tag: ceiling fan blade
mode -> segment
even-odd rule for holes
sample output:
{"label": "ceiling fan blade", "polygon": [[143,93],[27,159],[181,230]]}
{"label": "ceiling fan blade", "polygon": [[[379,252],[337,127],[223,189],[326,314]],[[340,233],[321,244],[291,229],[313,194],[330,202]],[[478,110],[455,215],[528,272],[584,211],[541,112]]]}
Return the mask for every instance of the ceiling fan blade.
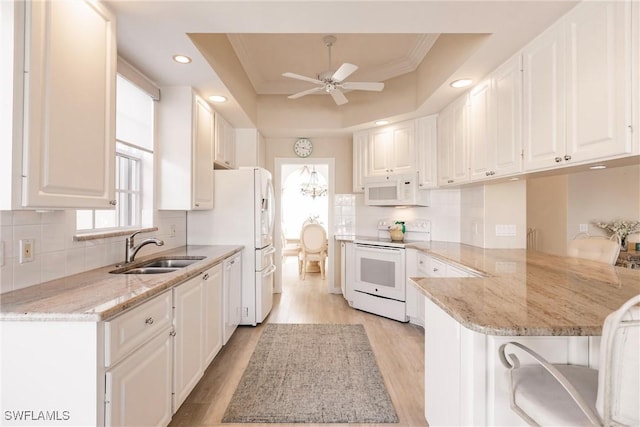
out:
{"label": "ceiling fan blade", "polygon": [[282,74],[282,76],[290,78],[296,79],[313,83],[318,84],[323,84],[325,83],[317,79],[304,76],[293,73],[287,72]]}
{"label": "ceiling fan blade", "polygon": [[336,89],[331,92],[330,93],[332,97],[337,105],[342,105],[348,102],[347,98],[345,96],[341,91]]}
{"label": "ceiling fan blade", "polygon": [[339,86],[346,90],[356,90],[377,91],[382,91],[384,87],[384,83],[380,82],[344,82]]}
{"label": "ceiling fan blade", "polygon": [[317,87],[310,89],[288,96],[289,99],[296,99],[306,95],[324,90],[324,87]]}
{"label": "ceiling fan blade", "polygon": [[358,69],[358,66],[348,63],[344,63],[338,68],[331,78],[335,82],[341,82]]}

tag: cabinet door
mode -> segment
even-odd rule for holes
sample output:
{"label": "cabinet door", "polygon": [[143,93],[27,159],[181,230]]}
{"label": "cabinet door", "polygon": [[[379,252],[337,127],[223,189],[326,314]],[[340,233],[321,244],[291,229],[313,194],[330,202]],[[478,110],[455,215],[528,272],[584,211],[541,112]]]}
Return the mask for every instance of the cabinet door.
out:
{"label": "cabinet door", "polygon": [[177,410],[200,379],[203,373],[202,338],[203,334],[202,307],[203,295],[201,282],[203,277],[198,276],[174,288],[174,326],[175,330],[174,353],[174,363],[173,412]]}
{"label": "cabinet door", "polygon": [[215,163],[224,168],[235,168],[235,130],[226,119],[219,114],[216,113],[215,118]]}
{"label": "cabinet door", "polygon": [[213,113],[205,100],[195,95],[193,109],[193,145],[192,172],[193,176],[192,193],[192,209],[212,209],[214,205],[213,167],[214,131]]}
{"label": "cabinet door", "polygon": [[469,176],[467,138],[467,126],[468,106],[467,97],[465,96],[453,105],[453,123],[451,147],[452,151],[451,155],[453,179],[456,184],[460,184],[469,180]]}
{"label": "cabinet door", "polygon": [[364,178],[367,174],[366,167],[367,165],[369,134],[368,131],[353,133],[353,193],[360,193],[364,192]]}
{"label": "cabinet door", "polygon": [[171,344],[169,329],[167,329],[106,373],[105,416],[105,425],[117,427],[154,426],[167,426],[172,417],[171,406],[172,361]]}
{"label": "cabinet door", "polygon": [[565,48],[564,33],[561,25],[557,24],[545,32],[526,47],[523,52],[523,144],[525,151],[524,165],[526,170],[532,170],[548,168],[564,161],[565,139]]}
{"label": "cabinet door", "polygon": [[492,85],[493,101],[492,110],[494,115],[492,122],[495,127],[493,135],[495,142],[493,169],[498,177],[522,172],[522,137],[521,133],[522,89],[522,74],[521,55],[518,54],[504,64],[493,73]]}
{"label": "cabinet door", "polygon": [[415,126],[414,121],[407,121],[395,125],[393,131],[393,138],[390,155],[390,161],[389,165],[391,169],[391,173],[398,174],[402,174],[415,172],[416,168],[416,155],[415,132]]}
{"label": "cabinet door", "polygon": [[[30,21],[27,26],[29,44],[25,61],[25,125],[23,173],[24,177],[23,206],[32,207],[109,208],[115,203],[114,173],[115,155],[115,118],[116,44],[115,22],[112,14],[97,2],[72,1],[28,2]],[[80,65],[77,58],[82,58]]]}
{"label": "cabinet door", "polygon": [[474,87],[469,96],[469,123],[470,178],[473,180],[485,179],[491,176],[492,171],[495,174],[493,162],[495,155],[496,146],[494,136],[494,127],[492,121],[495,116],[492,107],[492,79],[487,79]]}
{"label": "cabinet door", "polygon": [[453,112],[451,108],[446,107],[438,116],[437,152],[437,164],[438,184],[441,186],[449,185],[454,183],[452,167],[452,155],[453,153],[451,141],[453,140]]}
{"label": "cabinet door", "polygon": [[393,144],[393,133],[388,127],[371,131],[370,134],[368,149],[368,160],[369,164],[368,171],[368,175],[375,176],[391,174],[390,164],[391,148]]}
{"label": "cabinet door", "polygon": [[223,292],[224,304],[223,315],[224,319],[223,334],[223,343],[226,344],[233,333],[242,320],[242,296],[241,292],[242,286],[242,257],[240,253],[224,261],[223,282]]}
{"label": "cabinet door", "polygon": [[[631,2],[585,2],[574,9],[567,15],[565,23],[565,32],[567,52],[567,125],[566,154],[571,157],[570,161],[575,162],[631,153],[630,110],[630,100],[631,89],[629,78],[631,48],[629,42],[629,34],[631,30],[630,15]],[[637,86],[634,96],[638,96]]]}
{"label": "cabinet door", "polygon": [[218,265],[206,271],[203,276],[203,358],[205,370],[222,347],[222,306],[223,302],[222,295],[222,264]]}
{"label": "cabinet door", "polygon": [[419,183],[421,189],[433,188],[437,187],[437,115],[425,117],[416,120],[416,140],[417,164]]}

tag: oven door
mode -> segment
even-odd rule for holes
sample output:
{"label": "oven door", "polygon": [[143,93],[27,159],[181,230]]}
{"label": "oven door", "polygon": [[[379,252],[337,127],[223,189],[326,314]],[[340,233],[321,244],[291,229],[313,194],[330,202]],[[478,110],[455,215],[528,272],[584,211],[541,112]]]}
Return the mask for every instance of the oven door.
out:
{"label": "oven door", "polygon": [[366,244],[355,244],[355,260],[356,264],[355,275],[354,290],[360,292],[400,301],[405,301],[405,248],[399,248]]}

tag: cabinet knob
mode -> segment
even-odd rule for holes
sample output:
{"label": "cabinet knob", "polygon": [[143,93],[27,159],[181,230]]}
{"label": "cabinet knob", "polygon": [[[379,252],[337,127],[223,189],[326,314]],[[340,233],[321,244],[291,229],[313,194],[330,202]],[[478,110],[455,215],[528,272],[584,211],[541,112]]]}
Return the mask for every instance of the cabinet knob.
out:
{"label": "cabinet knob", "polygon": [[560,157],[555,157],[555,159],[554,159],[556,163],[560,163],[562,160],[562,158]]}
{"label": "cabinet knob", "polygon": [[195,207],[199,207],[201,205],[199,203],[195,203]]}
{"label": "cabinet knob", "polygon": [[205,273],[207,274],[204,274],[203,279],[204,280],[208,280],[209,276],[209,273]]}
{"label": "cabinet knob", "polygon": [[438,268],[433,268],[433,271],[436,272],[438,271]]}
{"label": "cabinet knob", "polygon": [[486,173],[485,171],[485,176],[490,176],[490,172],[488,170]]}
{"label": "cabinet knob", "polygon": [[448,180],[447,183],[452,183],[455,181],[453,180]]}
{"label": "cabinet knob", "polygon": [[154,319],[152,317],[148,317],[150,318],[145,319],[145,324],[150,325],[152,325],[154,323]]}
{"label": "cabinet knob", "polygon": [[173,330],[170,332],[170,336],[176,336],[176,332],[177,331]]}
{"label": "cabinet knob", "polygon": [[571,160],[571,156],[569,155],[565,155],[564,158],[565,161],[567,161]]}
{"label": "cabinet knob", "polygon": [[110,200],[109,203],[112,206],[116,206],[117,202],[116,200]]}

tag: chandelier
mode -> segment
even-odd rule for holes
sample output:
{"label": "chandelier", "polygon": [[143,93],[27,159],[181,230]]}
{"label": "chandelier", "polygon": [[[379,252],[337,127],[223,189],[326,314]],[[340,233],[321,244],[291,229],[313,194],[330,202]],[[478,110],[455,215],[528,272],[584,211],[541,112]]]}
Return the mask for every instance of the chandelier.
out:
{"label": "chandelier", "polygon": [[302,195],[311,197],[314,201],[316,197],[321,197],[326,196],[328,191],[327,186],[324,182],[324,180],[321,181],[320,177],[314,166],[310,174],[308,167],[305,165],[303,168],[302,174],[309,173],[309,178],[308,182],[302,184],[300,190]]}

